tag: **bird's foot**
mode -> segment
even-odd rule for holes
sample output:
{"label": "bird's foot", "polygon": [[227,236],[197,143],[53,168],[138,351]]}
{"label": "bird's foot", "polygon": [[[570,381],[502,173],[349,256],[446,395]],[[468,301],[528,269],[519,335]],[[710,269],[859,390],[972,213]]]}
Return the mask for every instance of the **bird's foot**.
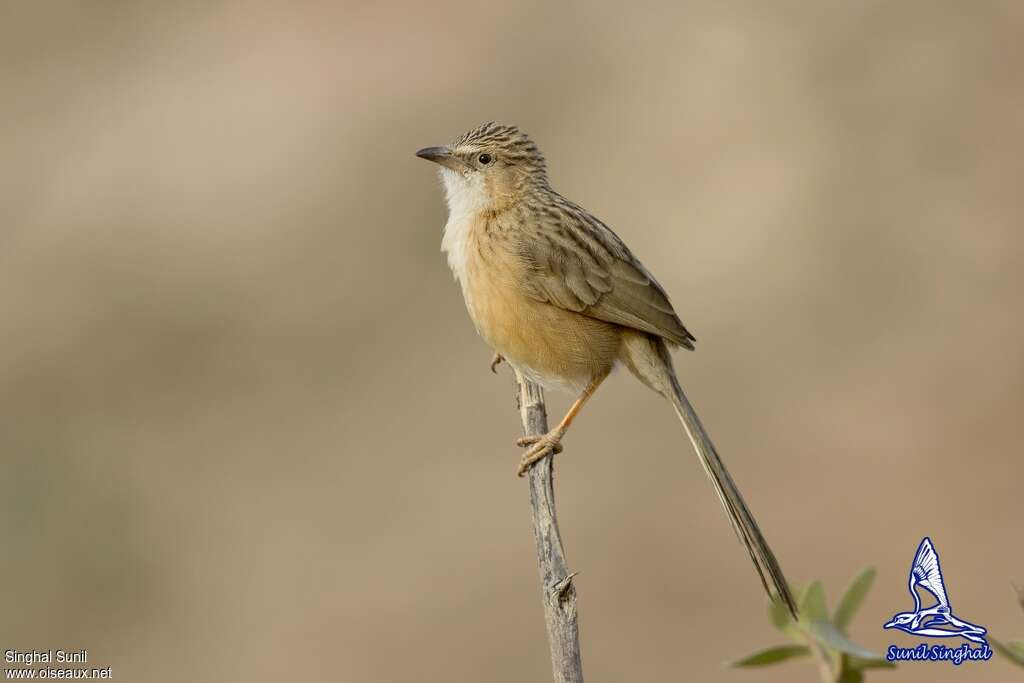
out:
{"label": "bird's foot", "polygon": [[490,364],[490,369],[492,373],[496,374],[496,368],[504,359],[502,355],[496,352],[493,357]]}
{"label": "bird's foot", "polygon": [[517,445],[521,447],[531,447],[521,458],[517,473],[521,478],[533,464],[547,456],[562,452],[563,448],[560,442],[564,433],[556,429],[542,435],[525,436],[517,440]]}

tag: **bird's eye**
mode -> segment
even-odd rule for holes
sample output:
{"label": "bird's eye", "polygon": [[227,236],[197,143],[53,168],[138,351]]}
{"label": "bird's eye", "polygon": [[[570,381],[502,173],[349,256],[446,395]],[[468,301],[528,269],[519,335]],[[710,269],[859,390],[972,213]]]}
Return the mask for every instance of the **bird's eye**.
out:
{"label": "bird's eye", "polygon": [[493,158],[490,154],[486,153],[482,153],[478,156],[478,160],[481,165],[486,165],[490,164]]}

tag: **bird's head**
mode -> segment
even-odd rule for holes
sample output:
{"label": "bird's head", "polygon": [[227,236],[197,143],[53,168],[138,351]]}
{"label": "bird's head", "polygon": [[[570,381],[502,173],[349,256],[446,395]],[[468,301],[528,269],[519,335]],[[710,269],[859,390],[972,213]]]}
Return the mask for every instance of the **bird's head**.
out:
{"label": "bird's head", "polygon": [[902,628],[910,626],[916,617],[916,613],[909,612],[895,614],[893,619],[884,625],[884,628]]}
{"label": "bird's head", "polygon": [[421,149],[415,155],[440,165],[449,206],[453,211],[457,208],[474,212],[499,211],[514,203],[532,190],[547,187],[546,163],[540,151],[528,136],[515,127],[489,122],[464,134],[448,145]]}

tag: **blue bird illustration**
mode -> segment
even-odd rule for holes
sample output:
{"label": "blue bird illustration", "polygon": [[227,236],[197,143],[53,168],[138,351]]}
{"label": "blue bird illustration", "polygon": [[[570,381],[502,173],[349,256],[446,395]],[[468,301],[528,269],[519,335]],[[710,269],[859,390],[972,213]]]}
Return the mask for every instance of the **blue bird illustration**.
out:
{"label": "blue bird illustration", "polygon": [[[950,637],[959,636],[978,643],[986,643],[984,636],[988,632],[985,628],[960,619],[953,615],[946,591],[938,556],[930,539],[926,536],[919,545],[912,564],[909,579],[909,590],[914,599],[915,611],[898,613],[883,627],[900,629],[910,634],[933,637]],[[921,597],[917,589],[919,587],[930,593],[937,601],[935,605],[922,609]]]}

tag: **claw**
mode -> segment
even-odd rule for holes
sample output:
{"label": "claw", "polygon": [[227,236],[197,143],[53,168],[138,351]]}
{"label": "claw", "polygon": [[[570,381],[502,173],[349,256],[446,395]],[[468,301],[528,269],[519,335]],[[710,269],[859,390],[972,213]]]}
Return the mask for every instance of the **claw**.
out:
{"label": "claw", "polygon": [[[525,447],[532,446],[540,442],[547,435],[533,435],[522,437],[516,440],[516,445],[520,447]],[[559,441],[550,446],[555,454],[561,453],[563,451],[563,447]]]}
{"label": "claw", "polygon": [[564,433],[556,430],[540,436],[528,436],[518,439],[516,443],[520,446],[532,446],[522,457],[516,472],[521,478],[532,465],[545,457],[559,453],[563,450],[560,441]]}
{"label": "claw", "polygon": [[496,374],[496,367],[505,359],[499,353],[495,353],[490,364],[490,369],[492,373]]}

